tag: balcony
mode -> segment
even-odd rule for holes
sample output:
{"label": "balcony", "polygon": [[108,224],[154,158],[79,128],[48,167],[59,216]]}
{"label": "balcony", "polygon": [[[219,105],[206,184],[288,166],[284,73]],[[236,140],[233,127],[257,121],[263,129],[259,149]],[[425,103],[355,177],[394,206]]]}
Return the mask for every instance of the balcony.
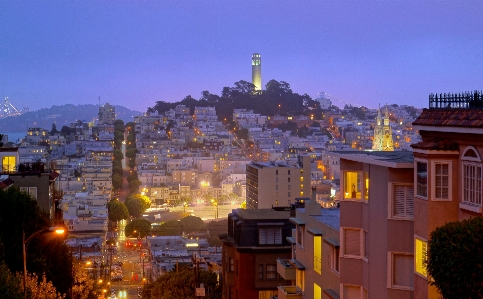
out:
{"label": "balcony", "polygon": [[291,264],[289,259],[277,259],[277,270],[278,274],[282,276],[285,280],[295,280],[296,278],[296,271],[295,267]]}
{"label": "balcony", "polygon": [[296,286],[278,286],[278,299],[302,299],[302,292],[299,290],[298,290]]}

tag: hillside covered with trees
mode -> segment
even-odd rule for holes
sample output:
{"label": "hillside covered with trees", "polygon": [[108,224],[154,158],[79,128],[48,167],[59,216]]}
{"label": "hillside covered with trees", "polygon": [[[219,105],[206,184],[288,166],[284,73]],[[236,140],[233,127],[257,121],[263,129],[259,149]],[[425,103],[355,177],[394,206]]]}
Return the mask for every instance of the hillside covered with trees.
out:
{"label": "hillside covered with trees", "polygon": [[270,80],[266,85],[263,91],[255,91],[253,83],[242,80],[234,83],[234,87],[223,87],[221,95],[213,94],[208,91],[201,92],[201,97],[198,99],[188,96],[178,102],[173,103],[162,101],[157,101],[156,104],[148,109],[149,112],[157,111],[160,113],[173,109],[178,105],[185,105],[191,109],[193,115],[195,106],[202,107],[211,106],[215,107],[220,120],[232,121],[232,114],[234,109],[245,108],[264,115],[274,115],[279,113],[283,115],[320,114],[320,107],[319,103],[306,94],[301,95],[293,92],[288,83],[283,81]]}

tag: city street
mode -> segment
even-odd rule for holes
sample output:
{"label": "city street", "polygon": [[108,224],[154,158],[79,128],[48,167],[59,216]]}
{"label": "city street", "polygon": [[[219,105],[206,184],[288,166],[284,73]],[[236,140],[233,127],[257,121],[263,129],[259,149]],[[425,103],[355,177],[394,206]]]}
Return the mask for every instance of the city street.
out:
{"label": "city street", "polygon": [[[135,238],[126,238],[124,232],[126,221],[120,221],[118,227],[117,248],[117,252],[113,257],[113,263],[122,262],[122,280],[111,281],[111,292],[112,296],[109,298],[128,299],[140,298],[138,295],[138,290],[142,287],[144,282],[143,279],[142,248],[146,248],[146,244],[144,240],[139,241]],[[146,258],[144,265],[145,274],[150,267],[149,261]],[[133,245],[129,246],[125,246],[127,241],[130,241]],[[137,244],[141,242],[141,249]]]}

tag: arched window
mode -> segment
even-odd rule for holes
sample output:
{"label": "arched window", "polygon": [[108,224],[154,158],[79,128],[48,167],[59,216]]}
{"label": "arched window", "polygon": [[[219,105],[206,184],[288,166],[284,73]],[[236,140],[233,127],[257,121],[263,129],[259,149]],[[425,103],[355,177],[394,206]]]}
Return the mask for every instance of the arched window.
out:
{"label": "arched window", "polygon": [[479,154],[477,150],[473,147],[467,147],[464,151],[461,159],[462,163],[463,180],[462,185],[462,203],[471,207],[477,208],[481,208],[482,202],[482,172],[481,159]]}

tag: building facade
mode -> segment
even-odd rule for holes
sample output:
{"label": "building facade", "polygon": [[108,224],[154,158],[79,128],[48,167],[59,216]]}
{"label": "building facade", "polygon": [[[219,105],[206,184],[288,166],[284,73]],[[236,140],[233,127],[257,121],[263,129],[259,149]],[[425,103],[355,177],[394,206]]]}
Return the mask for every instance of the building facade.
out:
{"label": "building facade", "polygon": [[340,218],[340,286],[341,298],[360,299],[358,298],[371,299],[384,298],[407,299],[413,298],[414,282],[413,226],[414,216],[414,206],[413,157],[411,152],[342,152],[336,152],[340,158],[341,175]]}
{"label": "building facade", "polygon": [[114,106],[109,104],[110,103],[106,103],[106,104],[99,106],[98,119],[99,117],[99,124],[113,124],[115,120],[115,108]]}
{"label": "building facade", "polygon": [[289,284],[277,272],[277,258],[288,259],[291,255],[291,245],[286,238],[290,236],[294,225],[289,221],[290,211],[286,210],[261,209],[255,210],[235,209],[228,215],[228,234],[219,236],[223,243],[222,256],[222,268],[223,299],[248,298],[271,299],[277,295],[277,286]]}
{"label": "building facade", "polygon": [[286,206],[295,202],[295,198],[307,196],[310,194],[310,183],[311,165],[310,156],[298,156],[298,161],[296,165],[290,165],[280,162],[253,162],[246,165],[246,200],[248,209],[259,209],[270,208],[274,206]]}
{"label": "building facade", "polygon": [[465,93],[457,95],[429,95],[429,109],[424,109],[420,116],[412,124],[422,137],[422,141],[412,145],[414,156],[415,211],[414,220],[414,255],[415,259],[414,280],[414,298],[440,298],[434,286],[428,284],[428,277],[425,265],[428,247],[428,240],[432,231],[448,222],[460,221],[474,217],[483,217],[482,206],[483,197],[482,192],[483,122],[483,93],[474,91],[474,93]]}

